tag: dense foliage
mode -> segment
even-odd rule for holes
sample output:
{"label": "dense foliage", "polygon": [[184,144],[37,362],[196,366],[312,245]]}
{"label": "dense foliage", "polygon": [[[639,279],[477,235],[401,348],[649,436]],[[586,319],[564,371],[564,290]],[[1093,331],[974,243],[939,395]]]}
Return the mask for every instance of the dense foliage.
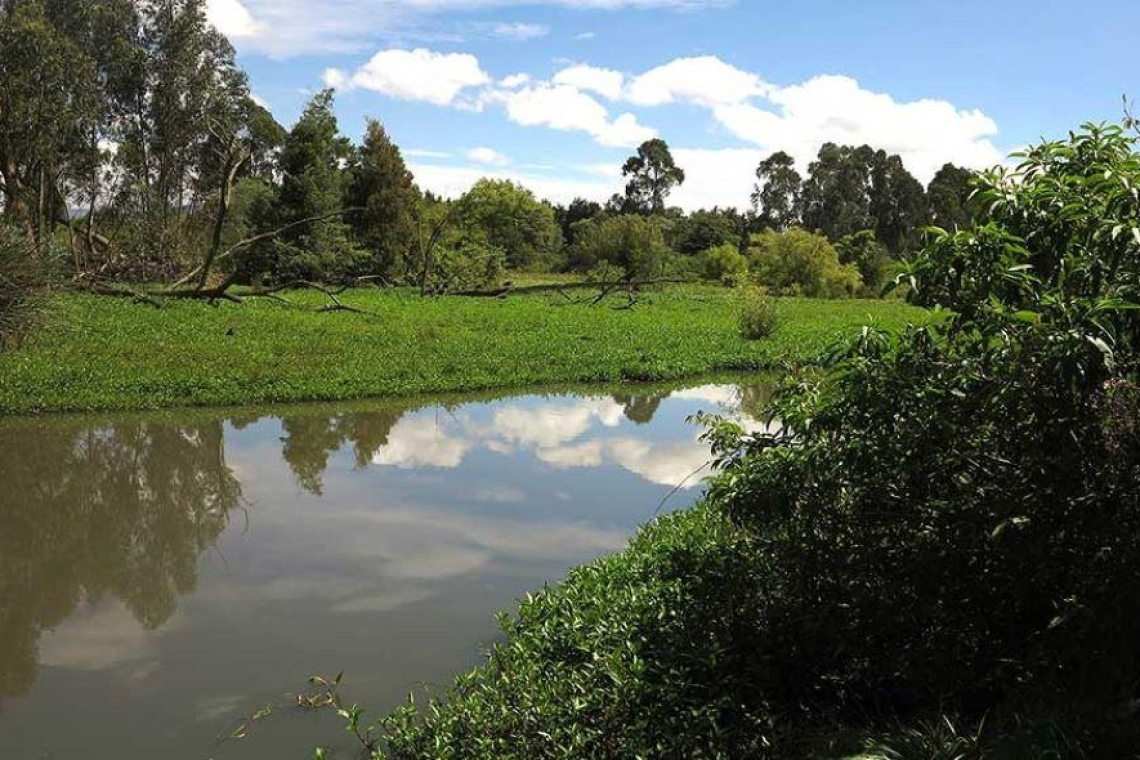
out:
{"label": "dense foliage", "polygon": [[841,264],[836,250],[826,238],[799,228],[792,228],[782,232],[768,231],[753,236],[749,248],[752,269],[758,281],[776,293],[832,298],[854,295],[863,285],[858,269],[851,265]]}
{"label": "dense foliage", "polygon": [[649,527],[625,553],[592,564],[524,603],[484,666],[459,679],[444,699],[397,712],[387,720],[388,756],[396,758],[691,757],[1135,757],[1140,738],[1136,710],[1140,665],[1140,390],[1137,384],[1140,160],[1134,140],[1115,127],[1090,127],[1067,141],[1036,146],[1013,173],[988,174],[980,183],[988,216],[980,226],[933,239],[905,275],[919,301],[952,309],[943,319],[895,336],[868,327],[824,373],[795,378],[775,404],[776,430],[748,435],[730,422],[714,422],[710,436],[723,469],[704,506]]}

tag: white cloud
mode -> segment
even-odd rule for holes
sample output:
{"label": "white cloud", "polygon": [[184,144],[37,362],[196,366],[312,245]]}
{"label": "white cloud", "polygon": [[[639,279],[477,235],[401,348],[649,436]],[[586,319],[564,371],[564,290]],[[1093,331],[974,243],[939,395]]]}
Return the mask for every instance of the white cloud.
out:
{"label": "white cloud", "polygon": [[595,39],[597,36],[596,32],[591,31],[587,31],[575,35],[574,39],[577,40],[583,41]]}
{"label": "white cloud", "polygon": [[529,74],[523,73],[516,73],[503,78],[500,82],[500,86],[509,89],[515,89],[531,82],[532,78]]}
{"label": "white cloud", "polygon": [[263,30],[248,9],[238,0],[206,0],[206,13],[208,21],[222,33],[236,42],[259,35]]}
{"label": "white cloud", "polygon": [[503,102],[509,119],[523,126],[544,126],[560,130],[586,132],[602,145],[613,147],[633,147],[656,136],[656,131],[639,123],[632,113],[624,113],[611,121],[606,108],[591,96],[570,85],[542,83],[515,91],[498,93],[497,98]]}
{"label": "white cloud", "polygon": [[817,76],[804,83],[774,90],[768,98],[774,108],[767,110],[751,104],[722,105],[714,109],[714,118],[736,137],[768,150],[785,150],[806,166],[826,141],[843,145],[868,145],[898,154],[911,172],[926,183],[946,161],[978,169],[1000,163],[1003,155],[990,139],[998,130],[998,125],[982,112],[958,108],[944,100],[925,99],[902,103],[882,93],[864,89],[849,76]]}
{"label": "white cloud", "polygon": [[402,469],[410,469],[418,467],[435,467],[445,469],[453,469],[459,466],[474,443],[466,437],[452,437],[431,417],[418,417],[410,420],[402,420],[390,431],[388,444],[380,448],[373,457],[373,464],[392,466]]}
{"label": "white cloud", "polygon": [[488,165],[501,166],[507,165],[511,162],[507,156],[489,147],[477,147],[467,152],[466,157],[469,161],[480,164]]}
{"label": "white cloud", "polygon": [[926,99],[909,102],[898,102],[888,95],[864,89],[853,78],[829,75],[816,77],[802,84],[773,90],[768,97],[775,110],[765,110],[748,103],[724,105],[714,109],[714,117],[735,136],[771,151],[784,149],[805,165],[825,142],[854,145],[867,144],[901,156],[909,170],[924,182],[929,180],[941,165],[949,161],[973,168],[985,168],[999,163],[1003,156],[989,138],[998,133],[995,122],[979,110],[963,110],[946,101]]}
{"label": "white cloud", "polygon": [[459,53],[440,53],[422,48],[412,50],[390,49],[378,52],[348,80],[342,72],[331,70],[325,71],[325,82],[331,86],[336,82],[370,90],[399,99],[426,102],[438,105],[451,105],[463,90],[489,84],[492,80],[474,55]]}
{"label": "white cloud", "polygon": [[711,463],[707,446],[699,442],[664,444],[638,439],[624,438],[610,441],[606,448],[608,454],[619,465],[649,481],[662,485],[687,489],[695,488],[701,484],[700,472]]}
{"label": "white cloud", "polygon": [[621,97],[625,78],[621,72],[609,69],[600,68],[584,64],[580,64],[558,71],[552,80],[556,84],[568,85],[583,91],[592,92],[611,100],[616,100]]}
{"label": "white cloud", "polygon": [[637,105],[652,106],[668,104],[680,101],[690,102],[711,107],[724,104],[739,103],[753,97],[761,96],[770,91],[770,87],[756,75],[737,68],[713,56],[680,58],[653,69],[635,78],[630,82],[625,94],[628,100]]}

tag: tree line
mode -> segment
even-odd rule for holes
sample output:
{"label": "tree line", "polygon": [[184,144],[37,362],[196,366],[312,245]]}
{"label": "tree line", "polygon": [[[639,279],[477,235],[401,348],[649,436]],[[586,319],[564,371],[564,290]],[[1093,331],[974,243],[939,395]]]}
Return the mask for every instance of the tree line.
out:
{"label": "tree line", "polygon": [[371,280],[415,285],[428,294],[496,284],[508,270],[581,271],[609,278],[646,279],[671,275],[723,279],[755,274],[776,290],[816,295],[853,293],[877,287],[892,260],[906,257],[927,224],[956,229],[971,222],[970,171],[947,164],[925,188],[894,155],[866,146],[825,145],[802,177],[789,154],[777,152],[759,164],[751,209],[713,209],[686,213],[668,205],[669,194],[686,179],[664,140],[649,140],[622,166],[627,187],[604,204],[581,198],[555,207],[512,182],[483,179],[457,200],[446,200],[419,190],[398,149],[379,121],[369,120],[359,146],[341,134],[331,89],[315,94],[292,129],[285,129],[253,96],[230,43],[207,23],[204,0],[0,0],[0,196],[7,241],[16,229],[31,258],[67,271],[78,281],[161,282],[203,288],[211,281],[263,284]]}

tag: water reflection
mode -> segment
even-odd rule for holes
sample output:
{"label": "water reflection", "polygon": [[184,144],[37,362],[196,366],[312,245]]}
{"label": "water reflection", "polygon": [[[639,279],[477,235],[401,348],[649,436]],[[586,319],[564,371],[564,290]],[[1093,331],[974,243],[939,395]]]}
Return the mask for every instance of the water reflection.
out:
{"label": "water reflection", "polygon": [[215,542],[241,498],[241,485],[225,464],[223,425],[217,421],[187,426],[141,423],[79,428],[64,424],[4,426],[0,442],[0,635],[0,696],[18,695],[31,688],[36,672],[36,644],[41,632],[67,619],[82,601],[94,603],[112,594],[144,629],[155,629],[169,621],[176,609],[176,596],[194,591],[198,555]]}
{"label": "water reflection", "polygon": [[[228,750],[208,747],[227,719],[261,699],[277,698],[313,671],[350,669],[365,701],[380,707],[396,702],[425,679],[443,681],[475,660],[482,641],[495,634],[491,613],[583,561],[618,548],[675,485],[692,500],[700,479],[688,479],[709,457],[686,417],[700,410],[752,416],[767,392],[745,385],[615,394],[528,396],[495,401],[457,401],[441,406],[301,406],[282,415],[196,411],[157,416],[0,420],[0,757],[65,756],[114,742],[130,757],[223,757]],[[287,726],[233,756],[275,757],[314,741],[309,729]],[[60,712],[70,715],[68,732],[55,730]]]}

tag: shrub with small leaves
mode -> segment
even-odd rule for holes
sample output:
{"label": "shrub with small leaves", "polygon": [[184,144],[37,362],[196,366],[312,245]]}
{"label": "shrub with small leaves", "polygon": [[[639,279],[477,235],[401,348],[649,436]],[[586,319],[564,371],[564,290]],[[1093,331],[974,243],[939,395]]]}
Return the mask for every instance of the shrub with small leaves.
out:
{"label": "shrub with small leaves", "polygon": [[757,340],[769,337],[778,328],[779,318],[775,300],[769,296],[765,288],[749,285],[738,288],[737,303],[737,316],[741,335],[748,340]]}

